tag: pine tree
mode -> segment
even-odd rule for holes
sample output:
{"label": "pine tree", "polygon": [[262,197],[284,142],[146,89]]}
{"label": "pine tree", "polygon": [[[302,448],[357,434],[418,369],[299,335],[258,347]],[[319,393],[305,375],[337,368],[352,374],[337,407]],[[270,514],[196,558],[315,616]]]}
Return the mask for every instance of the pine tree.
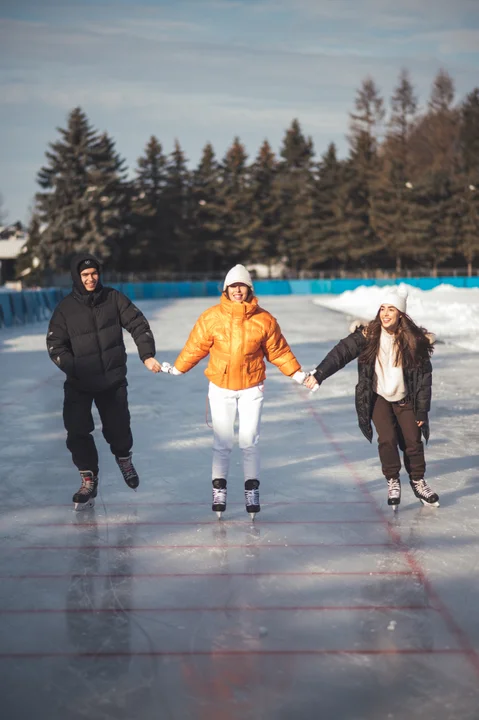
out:
{"label": "pine tree", "polygon": [[445,263],[455,252],[457,225],[455,220],[457,203],[454,197],[457,185],[459,120],[459,114],[454,105],[454,82],[447,72],[441,70],[434,79],[427,114],[420,119],[411,135],[411,155],[414,159],[414,174],[419,180],[414,183],[413,200],[413,220],[417,251],[424,257],[435,274],[439,265]]}
{"label": "pine tree", "polygon": [[190,184],[190,174],[187,169],[184,154],[177,140],[175,142],[174,149],[169,158],[166,170],[166,182],[164,195],[165,209],[165,219],[168,257],[170,258],[169,263],[177,267],[180,271],[185,272],[189,269],[193,255],[193,244],[191,238],[191,207]]}
{"label": "pine tree", "polygon": [[94,144],[92,154],[92,164],[88,174],[89,184],[87,189],[88,207],[88,214],[85,232],[82,239],[82,248],[103,258],[110,258],[109,267],[127,262],[128,242],[131,238],[129,223],[130,217],[130,189],[126,179],[127,172],[124,161],[116,151],[114,141],[104,132]]}
{"label": "pine tree", "polygon": [[316,201],[315,214],[317,218],[317,231],[313,235],[309,250],[311,261],[310,266],[314,267],[325,264],[329,267],[336,269],[342,268],[347,263],[349,256],[348,244],[344,244],[345,236],[341,234],[340,229],[341,209],[340,205],[341,185],[343,178],[343,164],[338,160],[335,143],[331,143],[326,152],[321,158],[318,168],[318,177],[316,185]]}
{"label": "pine tree", "polygon": [[402,271],[403,259],[409,257],[414,258],[417,253],[417,247],[412,229],[411,170],[409,142],[417,111],[417,100],[407,72],[403,70],[400,75],[398,84],[391,100],[391,114],[387,136],[382,148],[382,167],[374,187],[374,197],[372,219],[372,224],[388,254],[394,261],[396,274]]}
{"label": "pine tree", "polygon": [[373,212],[374,190],[381,169],[378,148],[385,113],[382,99],[372,78],[366,78],[357,93],[355,104],[355,112],[351,114],[350,155],[345,166],[344,181],[342,185],[340,202],[342,210],[341,226],[342,244],[349,246],[349,257],[354,266],[359,265],[364,268],[370,264],[373,256],[383,249],[384,245],[374,229]]}
{"label": "pine tree", "polygon": [[244,260],[244,247],[247,230],[248,215],[247,208],[247,193],[248,183],[247,156],[244,147],[239,138],[235,138],[232,145],[227,151],[221,166],[221,180],[218,191],[218,202],[221,233],[217,238],[214,245],[215,252],[220,256],[223,271],[234,264]]}
{"label": "pine tree", "polygon": [[41,267],[45,265],[41,258],[41,248],[40,244],[41,238],[41,224],[38,215],[32,213],[27,230],[28,239],[23,251],[17,259],[15,267],[16,274],[18,278],[22,278],[22,283],[27,286],[40,285],[42,280],[42,272]]}
{"label": "pine tree", "polygon": [[130,259],[134,267],[142,270],[146,268],[159,269],[162,265],[165,253],[166,237],[165,204],[164,196],[167,179],[166,160],[161,144],[155,136],[151,136],[143,155],[138,159],[133,192],[133,220],[135,239],[130,251]]}
{"label": "pine tree", "polygon": [[281,256],[287,259],[288,265],[297,273],[310,264],[309,251],[309,245],[316,229],[315,220],[315,178],[313,172],[313,160],[314,152],[312,139],[304,136],[299,123],[295,118],[286,133],[283,142],[280,152],[281,159],[278,168],[276,188],[280,209],[280,233],[278,246]]}
{"label": "pine tree", "polygon": [[479,173],[479,88],[475,88],[472,92],[468,94],[461,108],[461,117],[459,138],[460,142],[461,162],[463,172],[467,175],[470,175],[470,179],[475,181],[478,177]]}
{"label": "pine tree", "polygon": [[90,176],[95,148],[98,137],[81,108],[75,108],[69,115],[67,129],[58,128],[61,140],[50,144],[50,150],[46,152],[48,164],[39,171],[37,179],[43,191],[36,194],[36,212],[41,223],[46,225],[41,237],[41,256],[46,266],[54,270],[68,268],[71,256],[83,248],[84,236],[88,229],[88,216]]}
{"label": "pine tree", "polygon": [[220,169],[212,145],[208,142],[204,147],[200,161],[192,176],[191,199],[191,213],[193,249],[195,260],[195,267],[212,275],[217,268],[221,268],[223,264],[215,250],[220,245],[221,233],[221,208],[218,197],[220,180]]}
{"label": "pine tree", "polygon": [[268,265],[271,276],[271,266],[280,259],[278,245],[280,203],[278,196],[275,192],[275,182],[277,174],[277,161],[269,143],[266,139],[260,148],[255,161],[250,169],[251,178],[249,187],[247,240],[245,246],[245,251],[249,262]]}
{"label": "pine tree", "polygon": [[458,253],[466,260],[468,275],[472,275],[473,262],[479,257],[479,89],[475,88],[466,98],[461,107],[461,117],[459,137],[460,163],[460,168],[456,177],[455,200],[454,227],[456,231],[456,246]]}

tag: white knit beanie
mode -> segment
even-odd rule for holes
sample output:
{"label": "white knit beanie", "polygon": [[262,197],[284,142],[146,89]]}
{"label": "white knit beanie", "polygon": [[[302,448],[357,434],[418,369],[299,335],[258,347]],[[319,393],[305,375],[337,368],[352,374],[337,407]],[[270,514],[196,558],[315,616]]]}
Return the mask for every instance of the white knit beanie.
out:
{"label": "white knit beanie", "polygon": [[406,288],[402,286],[389,286],[384,289],[380,297],[380,305],[391,305],[397,308],[401,313],[406,313],[408,292]]}
{"label": "white knit beanie", "polygon": [[227,287],[235,283],[241,283],[246,285],[253,290],[253,283],[249,272],[242,264],[238,264],[231,268],[227,274],[224,282],[223,291],[225,291]]}

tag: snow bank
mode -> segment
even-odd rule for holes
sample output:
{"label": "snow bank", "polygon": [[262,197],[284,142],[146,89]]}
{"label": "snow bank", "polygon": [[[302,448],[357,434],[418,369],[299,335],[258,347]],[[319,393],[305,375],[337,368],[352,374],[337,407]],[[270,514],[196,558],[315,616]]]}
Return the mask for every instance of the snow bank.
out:
{"label": "snow bank", "polygon": [[[408,314],[420,325],[435,333],[440,340],[474,351],[479,351],[479,288],[464,289],[442,284],[427,292],[405,284],[400,284],[408,290]],[[327,295],[315,297],[313,303],[336,310],[355,317],[368,320],[374,317],[380,305],[385,288],[376,286],[361,286],[352,291],[347,291],[338,296]]]}

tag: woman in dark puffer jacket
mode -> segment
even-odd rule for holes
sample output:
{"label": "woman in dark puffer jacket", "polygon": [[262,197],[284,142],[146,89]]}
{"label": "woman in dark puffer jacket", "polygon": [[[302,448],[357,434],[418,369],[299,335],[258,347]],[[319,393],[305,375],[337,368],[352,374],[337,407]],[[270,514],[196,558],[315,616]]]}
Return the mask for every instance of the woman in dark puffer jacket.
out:
{"label": "woman in dark puffer jacket", "polygon": [[366,438],[371,442],[373,435],[371,420],[375,426],[378,437],[378,447],[382,470],[388,484],[388,504],[397,509],[401,498],[399,449],[403,450],[404,464],[413,492],[425,505],[439,506],[439,497],[424,480],[425,468],[424,450],[421,433],[427,443],[429,436],[428,415],[431,401],[432,369],[430,358],[433,352],[434,337],[416,325],[406,313],[407,293],[400,288],[386,288],[378,313],[373,321],[365,325],[359,324],[349,336],[341,340],[328,354],[305,383],[311,390],[357,357],[359,378],[356,388],[356,404],[359,426]]}

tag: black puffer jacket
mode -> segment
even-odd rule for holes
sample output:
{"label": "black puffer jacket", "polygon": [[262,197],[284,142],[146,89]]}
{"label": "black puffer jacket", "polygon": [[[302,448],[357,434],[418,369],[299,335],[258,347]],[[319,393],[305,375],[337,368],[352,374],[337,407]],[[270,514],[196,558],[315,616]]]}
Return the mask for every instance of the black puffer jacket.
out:
{"label": "black puffer jacket", "polygon": [[122,331],[123,327],[131,334],[137,346],[139,355],[142,361],[155,355],[155,342],[147,320],[138,308],[122,293],[112,288],[104,287],[99,282],[94,292],[87,291],[80,278],[78,267],[83,260],[90,259],[98,263],[94,256],[84,253],[72,259],[71,271],[73,282],[73,291],[58,304],[50,320],[47,337],[47,348],[52,361],[66,374],[68,383],[80,390],[91,392],[99,392],[126,384],[126,354]]}
{"label": "black puffer jacket", "polygon": [[[407,396],[411,398],[417,420],[424,422],[421,431],[427,443],[429,436],[428,414],[430,410],[432,385],[432,367],[429,357],[423,359],[422,366],[412,369],[404,369],[404,379],[406,387]],[[364,333],[364,326],[359,325],[354,332],[342,340],[334,347],[317,367],[314,375],[319,384],[342,368],[351,361],[359,357],[367,342]],[[372,443],[373,433],[371,422],[374,394],[373,385],[375,369],[373,364],[366,364],[358,361],[358,382],[355,393],[355,398],[359,427],[367,439]]]}

